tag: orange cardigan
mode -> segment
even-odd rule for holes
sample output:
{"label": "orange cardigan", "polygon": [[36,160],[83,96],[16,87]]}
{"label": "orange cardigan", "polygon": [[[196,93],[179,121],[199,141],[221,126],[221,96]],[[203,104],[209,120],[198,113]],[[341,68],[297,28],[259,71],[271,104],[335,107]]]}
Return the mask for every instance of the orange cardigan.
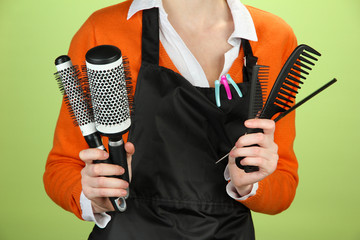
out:
{"label": "orange cardigan", "polygon": [[[141,44],[142,12],[139,12],[127,21],[127,13],[132,1],[127,1],[98,11],[91,15],[76,34],[71,43],[69,54],[74,65],[83,65],[85,61],[85,55],[88,50],[96,45],[107,44],[115,45],[121,49],[124,56],[128,58],[134,86],[135,85],[141,63]],[[66,106],[62,103],[53,141],[53,147],[49,154],[43,179],[46,192],[53,201],[65,209],[74,213],[77,217],[81,218],[80,195],[82,190],[80,172],[85,165],[78,157],[80,151],[88,147],[82,136],[79,128],[74,126]],[[293,112],[276,124],[275,141],[279,147],[279,159],[276,171],[265,179],[259,182],[259,187],[255,195],[241,202],[253,211],[271,214],[276,214],[288,208],[293,200],[298,182],[297,170],[298,166],[293,149],[293,143],[295,135],[295,115]],[[283,20],[267,12],[251,7],[247,7],[254,21],[259,41],[251,43],[254,53],[259,59],[258,64],[271,66],[269,89],[272,85],[286,60],[296,46],[297,42],[292,30]],[[235,61],[236,67],[232,67],[230,74],[237,83],[242,81],[243,52],[240,52],[240,57]],[[178,72],[162,46],[160,46],[160,65]]]}

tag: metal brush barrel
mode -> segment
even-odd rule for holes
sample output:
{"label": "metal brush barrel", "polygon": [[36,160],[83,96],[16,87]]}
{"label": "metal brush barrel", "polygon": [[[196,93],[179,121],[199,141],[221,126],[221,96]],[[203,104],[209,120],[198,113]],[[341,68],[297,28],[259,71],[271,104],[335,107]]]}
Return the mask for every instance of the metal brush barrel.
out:
{"label": "metal brush barrel", "polygon": [[62,87],[67,101],[71,108],[71,114],[73,114],[77,124],[80,128],[82,132],[83,136],[87,136],[91,137],[96,131],[95,125],[92,113],[87,103],[85,98],[84,93],[78,78],[78,74],[76,69],[73,65],[69,56],[63,55],[56,58],[55,63],[58,72],[57,73],[59,76],[62,83]]}
{"label": "metal brush barrel", "polygon": [[120,136],[128,130],[131,124],[129,106],[124,69],[121,52],[117,47],[109,45],[102,45],[91,49],[87,52],[86,57],[87,74],[89,79],[90,89],[95,120],[97,130],[105,136],[112,137],[119,135]]}

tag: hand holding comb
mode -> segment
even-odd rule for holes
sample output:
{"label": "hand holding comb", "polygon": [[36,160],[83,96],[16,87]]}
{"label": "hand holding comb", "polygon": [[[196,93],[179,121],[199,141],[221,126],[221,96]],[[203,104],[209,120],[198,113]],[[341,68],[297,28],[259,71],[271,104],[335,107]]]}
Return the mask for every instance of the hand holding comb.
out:
{"label": "hand holding comb", "polygon": [[[250,99],[249,106],[248,119],[251,119],[259,117],[265,100],[264,88],[267,84],[269,75],[269,67],[267,66],[257,65],[253,67],[253,72],[252,77],[250,81]],[[256,171],[260,170],[258,166],[244,166],[239,162],[245,157],[239,157],[235,159],[236,165],[241,169],[242,169],[247,173]],[[262,132],[262,129],[247,129],[247,134],[253,133]],[[253,146],[258,146],[257,144]]]}
{"label": "hand holding comb", "polygon": [[[298,93],[297,89],[301,89],[299,85],[304,83],[299,79],[307,79],[302,74],[309,75],[308,71],[313,69],[308,65],[314,66],[313,61],[317,61],[318,59],[312,55],[320,56],[321,54],[309,46],[303,44],[298,46],[289,57],[278,76],[265,104],[261,112],[261,114],[256,117],[270,119],[279,112],[280,114],[274,119],[275,123],[297,108],[333,84],[337,81],[335,78],[302,100],[292,106],[288,105],[288,103],[293,103],[297,93]],[[250,166],[246,172],[257,171],[256,166]],[[216,161],[215,165],[228,157],[229,153]],[[235,163],[241,168],[248,166],[241,166],[240,162],[241,158]]]}

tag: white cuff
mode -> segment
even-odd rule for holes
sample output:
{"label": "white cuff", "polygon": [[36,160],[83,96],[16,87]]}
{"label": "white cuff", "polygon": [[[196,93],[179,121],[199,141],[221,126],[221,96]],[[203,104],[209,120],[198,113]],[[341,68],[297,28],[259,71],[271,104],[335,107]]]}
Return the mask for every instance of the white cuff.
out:
{"label": "white cuff", "polygon": [[[231,181],[227,184],[226,189],[226,191],[229,196],[234,199],[238,201],[242,201],[245,200],[250,197],[255,195],[257,191],[258,187],[258,182],[254,183],[252,189],[250,193],[244,196],[240,196],[237,191],[235,187],[232,183]],[[226,181],[227,181],[231,180],[229,170],[227,165],[224,172],[224,177]]]}
{"label": "white cuff", "polygon": [[86,198],[82,191],[81,193],[80,200],[80,204],[82,212],[82,217],[85,221],[89,221],[93,222],[100,228],[105,228],[108,223],[111,219],[111,216],[105,213],[93,213],[93,211],[90,200]]}

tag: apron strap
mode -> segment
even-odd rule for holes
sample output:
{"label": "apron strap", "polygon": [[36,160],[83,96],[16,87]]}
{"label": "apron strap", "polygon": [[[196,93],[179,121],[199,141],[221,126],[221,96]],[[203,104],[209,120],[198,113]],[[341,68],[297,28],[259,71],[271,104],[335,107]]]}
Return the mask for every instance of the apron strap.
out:
{"label": "apron strap", "polygon": [[145,62],[157,65],[159,64],[159,17],[158,8],[152,8],[143,11],[142,24],[142,61]]}
{"label": "apron strap", "polygon": [[250,81],[250,80],[252,76],[252,70],[255,65],[257,65],[258,58],[257,57],[253,55],[253,52],[250,44],[248,40],[244,39],[241,39],[241,43],[243,47],[245,57],[244,59],[243,78],[244,76],[243,82]]}

